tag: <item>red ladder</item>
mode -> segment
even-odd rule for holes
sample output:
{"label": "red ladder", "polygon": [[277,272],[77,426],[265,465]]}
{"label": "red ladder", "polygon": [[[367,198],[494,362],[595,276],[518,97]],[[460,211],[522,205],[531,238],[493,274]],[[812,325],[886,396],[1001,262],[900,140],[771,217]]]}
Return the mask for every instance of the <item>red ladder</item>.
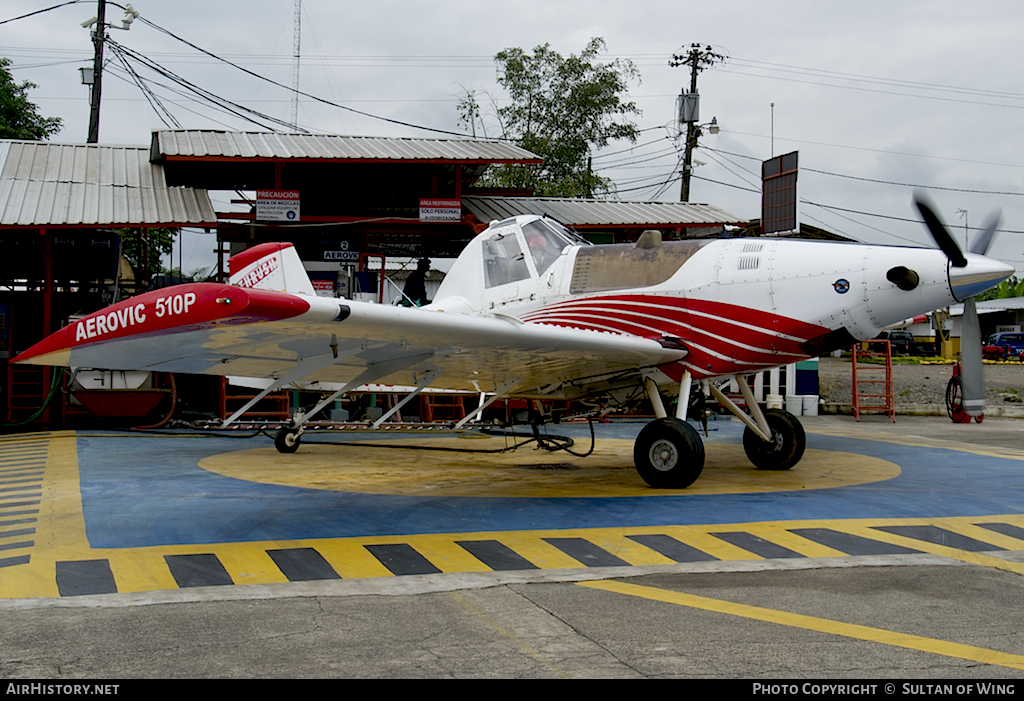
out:
{"label": "red ladder", "polygon": [[[855,344],[852,349],[852,392],[853,412],[856,420],[859,421],[861,412],[885,412],[895,423],[895,405],[891,348],[889,340],[883,339],[875,339]],[[884,358],[884,365],[873,363],[858,363],[858,359],[864,360],[870,358]],[[871,343],[882,347],[881,351],[864,350],[864,344],[870,347]],[[860,401],[867,399],[867,404]]]}
{"label": "red ladder", "polygon": [[458,421],[466,416],[462,394],[423,394],[422,399],[422,406],[424,410],[424,421],[431,423],[437,421]]}

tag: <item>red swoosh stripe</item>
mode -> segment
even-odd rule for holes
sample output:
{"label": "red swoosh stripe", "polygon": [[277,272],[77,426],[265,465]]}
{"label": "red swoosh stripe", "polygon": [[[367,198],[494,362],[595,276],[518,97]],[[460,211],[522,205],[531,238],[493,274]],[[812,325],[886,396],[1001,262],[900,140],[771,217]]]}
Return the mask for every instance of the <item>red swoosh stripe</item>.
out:
{"label": "red swoosh stripe", "polygon": [[616,295],[584,298],[553,304],[524,315],[523,320],[528,322],[606,331],[651,338],[670,336],[683,338],[691,352],[682,363],[701,376],[747,372],[792,362],[807,357],[799,346],[804,342],[828,332],[827,328],[762,311],[725,303],[659,295]]}

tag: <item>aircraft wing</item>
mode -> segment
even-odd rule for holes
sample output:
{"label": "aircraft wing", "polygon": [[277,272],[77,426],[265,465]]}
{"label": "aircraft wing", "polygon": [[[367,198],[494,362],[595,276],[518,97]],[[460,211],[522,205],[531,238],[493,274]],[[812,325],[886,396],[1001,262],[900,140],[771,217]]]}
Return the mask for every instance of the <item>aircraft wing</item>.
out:
{"label": "aircraft wing", "polygon": [[414,385],[428,372],[441,372],[430,386],[470,391],[490,391],[509,382],[519,396],[557,396],[562,387],[669,363],[685,357],[687,351],[674,339],[655,339],[527,323],[501,316],[488,317],[307,296],[210,283],[194,283],[139,295],[75,321],[16,357],[12,362],[118,370],[137,370],[314,381],[348,384],[354,381]]}

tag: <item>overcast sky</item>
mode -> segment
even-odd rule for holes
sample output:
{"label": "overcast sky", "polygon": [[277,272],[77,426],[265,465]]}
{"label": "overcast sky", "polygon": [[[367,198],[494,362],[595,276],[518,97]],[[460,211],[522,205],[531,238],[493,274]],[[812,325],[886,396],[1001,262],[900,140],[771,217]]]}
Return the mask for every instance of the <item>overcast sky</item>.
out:
{"label": "overcast sky", "polygon": [[[930,246],[912,205],[912,185],[927,186],[942,216],[963,242],[965,224],[980,228],[990,211],[1003,210],[1002,232],[989,253],[1024,270],[1024,146],[1019,131],[1024,118],[1024,83],[1019,46],[1024,34],[1024,10],[1018,1],[821,1],[807,0],[688,2],[673,0],[604,1],[378,0],[372,3],[302,0],[300,90],[366,113],[444,131],[461,131],[455,104],[465,88],[501,102],[504,95],[496,85],[493,55],[506,47],[532,48],[544,42],[563,55],[579,52],[593,36],[605,38],[608,60],[630,59],[642,78],[630,86],[630,96],[644,112],[635,121],[644,132],[634,148],[621,142],[595,155],[594,165],[617,183],[622,199],[679,199],[678,161],[681,145],[673,125],[676,95],[689,83],[688,68],[669,68],[670,56],[699,41],[730,58],[700,74],[701,120],[717,119],[722,132],[703,136],[690,201],[714,204],[744,219],[760,216],[759,161],[769,157],[773,155],[800,150],[800,219],[869,243]],[[293,81],[294,0],[133,1],[134,6],[148,21],[218,56],[287,86]],[[39,84],[29,95],[45,116],[61,116],[65,125],[53,142],[85,142],[88,123],[88,88],[80,84],[78,66],[92,65],[91,35],[79,24],[96,14],[96,1],[87,0],[0,26],[0,56],[11,58],[13,76]],[[291,93],[213,59],[138,20],[129,31],[110,30],[111,39],[214,94],[286,122],[292,118]],[[119,62],[108,52],[100,131],[101,143],[149,144],[151,131],[167,127]],[[312,132],[382,136],[444,137],[301,98],[298,124]],[[167,90],[168,80],[136,67],[182,128],[268,130]],[[185,270],[214,261],[212,236],[185,237]],[[3,0],[0,21],[59,4],[61,0]],[[107,22],[119,23],[124,11],[108,3]],[[215,208],[225,210],[230,195],[215,197]]]}

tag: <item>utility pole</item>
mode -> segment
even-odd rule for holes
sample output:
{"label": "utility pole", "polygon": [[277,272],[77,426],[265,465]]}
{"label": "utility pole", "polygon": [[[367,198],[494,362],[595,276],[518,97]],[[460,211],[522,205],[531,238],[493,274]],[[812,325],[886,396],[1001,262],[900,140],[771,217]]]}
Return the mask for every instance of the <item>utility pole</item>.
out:
{"label": "utility pole", "polygon": [[700,134],[699,119],[699,97],[697,89],[697,77],[699,72],[718,62],[725,60],[725,56],[714,52],[710,46],[703,47],[694,42],[686,54],[675,54],[668,64],[672,67],[687,65],[691,67],[691,77],[690,92],[682,95],[685,113],[680,115],[680,120],[686,122],[687,126],[680,201],[688,203],[690,195],[690,180],[692,172],[692,154],[697,145],[697,141]]}
{"label": "utility pole", "polygon": [[99,125],[102,83],[103,51],[106,30],[105,15],[106,0],[98,0],[98,6],[95,27],[93,34],[94,51],[93,82],[91,90],[90,111],[90,119],[87,143],[98,143],[99,135]]}

